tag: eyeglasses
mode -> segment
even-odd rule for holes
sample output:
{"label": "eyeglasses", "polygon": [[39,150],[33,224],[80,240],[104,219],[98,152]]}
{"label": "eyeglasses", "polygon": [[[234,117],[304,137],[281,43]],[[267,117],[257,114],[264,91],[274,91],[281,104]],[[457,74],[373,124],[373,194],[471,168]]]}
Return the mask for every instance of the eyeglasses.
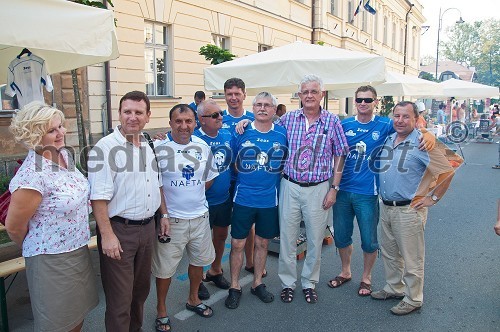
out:
{"label": "eyeglasses", "polygon": [[304,91],[300,91],[299,94],[304,95],[306,96],[310,94],[313,95],[317,95],[321,92],[317,90],[306,90]]}
{"label": "eyeglasses", "polygon": [[368,104],[369,103],[375,102],[373,101],[376,99],[370,98],[355,98],[355,102],[361,104],[363,101]]}
{"label": "eyeglasses", "polygon": [[215,112],[209,115],[203,115],[200,117],[210,117],[214,119],[216,119],[220,116],[218,115],[223,116],[223,111],[218,111],[220,112]]}
{"label": "eyeglasses", "polygon": [[272,108],[275,106],[271,104],[270,104],[257,103],[252,106],[258,109],[262,108],[263,106],[266,109]]}

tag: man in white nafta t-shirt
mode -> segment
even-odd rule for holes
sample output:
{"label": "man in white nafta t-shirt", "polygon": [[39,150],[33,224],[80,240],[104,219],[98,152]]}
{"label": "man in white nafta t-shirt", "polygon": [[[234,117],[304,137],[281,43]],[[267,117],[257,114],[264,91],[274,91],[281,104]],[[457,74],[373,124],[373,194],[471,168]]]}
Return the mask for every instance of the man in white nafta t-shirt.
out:
{"label": "man in white nafta t-shirt", "polygon": [[164,140],[155,141],[155,148],[162,176],[164,194],[170,223],[169,234],[171,241],[167,243],[156,242],[154,247],[152,274],[156,277],[157,299],[157,316],[156,325],[164,329],[170,324],[165,303],[171,280],[183,255],[185,248],[188,255],[189,263],[188,273],[190,281],[190,292],[185,308],[207,318],[213,315],[212,309],[200,301],[198,294],[198,289],[202,279],[203,267],[212,263],[215,258],[215,252],[212,241],[205,190],[212,184],[212,180],[219,175],[210,148],[202,139],[192,135],[196,124],[194,111],[186,104],[180,104],[173,107],[170,111],[170,123],[171,131]]}

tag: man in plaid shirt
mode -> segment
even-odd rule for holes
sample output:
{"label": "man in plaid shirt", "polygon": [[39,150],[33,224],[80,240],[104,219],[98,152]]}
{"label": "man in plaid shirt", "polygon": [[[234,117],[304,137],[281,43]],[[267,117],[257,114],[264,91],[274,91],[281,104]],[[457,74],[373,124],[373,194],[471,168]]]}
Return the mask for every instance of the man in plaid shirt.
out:
{"label": "man in plaid shirt", "polygon": [[302,80],[299,86],[299,95],[302,102],[303,108],[287,113],[276,122],[286,128],[289,145],[289,156],[284,168],[283,179],[280,186],[279,201],[280,241],[279,274],[282,285],[281,299],[284,303],[292,302],[297,279],[296,258],[296,241],[299,235],[301,221],[304,220],[307,236],[307,254],[302,271],[301,278],[302,287],[305,298],[308,303],[316,303],[318,298],[315,287],[319,280],[322,242],[327,224],[331,217],[331,208],[335,201],[341,178],[343,161],[348,151],[348,145],[339,118],[321,107],[320,103],[325,94],[322,79],[314,75],[306,75]]}

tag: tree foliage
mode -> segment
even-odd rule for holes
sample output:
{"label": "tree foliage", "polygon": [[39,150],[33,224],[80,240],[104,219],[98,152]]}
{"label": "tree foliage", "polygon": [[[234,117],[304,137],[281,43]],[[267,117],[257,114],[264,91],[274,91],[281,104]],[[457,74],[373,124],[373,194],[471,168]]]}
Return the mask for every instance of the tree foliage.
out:
{"label": "tree foliage", "polygon": [[221,63],[232,60],[236,56],[231,53],[227,50],[221,48],[215,45],[209,44],[205,45],[207,46],[202,46],[200,49],[199,54],[204,56],[206,60],[211,62],[212,65],[220,64]]}
{"label": "tree foliage", "polygon": [[[106,7],[102,1],[83,0],[73,0],[73,2],[89,6],[94,7],[105,9],[106,9]],[[113,8],[114,6],[111,0],[106,0],[106,2],[110,4]]]}
{"label": "tree foliage", "polygon": [[500,50],[498,42],[500,39],[500,20],[496,19],[489,19],[489,20],[470,23],[457,24],[448,30],[449,41],[442,43],[443,54],[446,58],[471,67],[475,67],[477,75],[477,82],[493,86],[500,86]]}
{"label": "tree foliage", "polygon": [[419,78],[426,80],[431,81],[437,82],[437,80],[435,79],[433,74],[426,72],[421,72],[419,76]]}

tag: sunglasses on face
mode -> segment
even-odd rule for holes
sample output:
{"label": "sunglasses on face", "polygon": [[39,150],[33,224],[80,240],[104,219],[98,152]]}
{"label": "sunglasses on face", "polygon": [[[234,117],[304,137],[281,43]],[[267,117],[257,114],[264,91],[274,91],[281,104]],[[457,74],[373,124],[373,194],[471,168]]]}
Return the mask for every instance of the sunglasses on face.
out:
{"label": "sunglasses on face", "polygon": [[355,98],[356,103],[357,103],[361,104],[363,101],[368,104],[369,103],[375,102],[373,101],[376,99],[370,98]]}
{"label": "sunglasses on face", "polygon": [[202,115],[202,117],[210,117],[214,119],[216,119],[220,116],[218,115],[223,116],[223,111],[219,111],[221,112],[215,112],[209,115]]}

